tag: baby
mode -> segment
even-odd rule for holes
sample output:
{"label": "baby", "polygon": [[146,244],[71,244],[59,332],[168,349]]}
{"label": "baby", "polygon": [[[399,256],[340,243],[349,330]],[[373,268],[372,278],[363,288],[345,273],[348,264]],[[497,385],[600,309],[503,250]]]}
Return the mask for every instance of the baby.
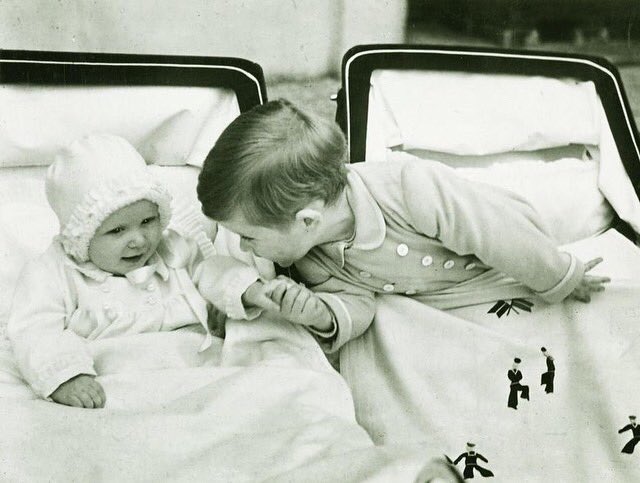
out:
{"label": "baby", "polygon": [[[214,247],[195,218],[179,220],[166,231],[171,216],[169,192],[149,172],[144,160],[128,142],[116,136],[102,134],[88,136],[73,143],[57,155],[48,170],[46,178],[46,196],[60,223],[60,231],[46,252],[25,266],[17,284],[7,330],[21,372],[36,394],[64,405],[88,408],[104,407],[106,398],[103,388],[95,379],[97,374],[88,346],[89,340],[158,331],[169,331],[193,324],[201,325],[206,337],[201,349],[207,348],[211,338],[207,322],[212,303],[232,318],[252,318],[258,315],[258,306],[269,308],[273,303],[267,298],[257,270],[230,257],[216,256]],[[245,310],[244,304],[253,307]]]}

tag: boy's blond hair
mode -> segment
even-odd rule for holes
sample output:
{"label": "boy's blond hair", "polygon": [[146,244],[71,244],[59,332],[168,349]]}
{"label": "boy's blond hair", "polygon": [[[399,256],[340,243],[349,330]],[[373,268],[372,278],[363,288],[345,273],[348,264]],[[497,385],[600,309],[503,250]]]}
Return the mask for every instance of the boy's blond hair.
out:
{"label": "boy's blond hair", "polygon": [[329,205],[336,201],[346,185],[346,173],[347,151],[345,139],[337,125],[306,114],[286,100],[277,100],[258,106],[236,118],[223,132],[206,158],[198,180],[197,193],[205,214],[214,220],[224,221],[241,214],[247,222],[266,227],[284,227],[294,220],[296,213],[313,201],[319,199]]}

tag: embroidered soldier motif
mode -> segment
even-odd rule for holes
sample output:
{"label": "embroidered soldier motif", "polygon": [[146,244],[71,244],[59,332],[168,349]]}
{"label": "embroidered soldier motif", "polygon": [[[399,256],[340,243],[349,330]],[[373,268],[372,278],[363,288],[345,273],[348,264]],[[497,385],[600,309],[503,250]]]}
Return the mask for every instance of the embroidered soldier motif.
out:
{"label": "embroidered soldier motif", "polygon": [[623,427],[617,432],[620,434],[626,431],[631,430],[633,435],[632,439],[625,444],[621,451],[623,453],[629,454],[633,454],[635,446],[637,445],[640,440],[640,425],[636,423],[636,418],[633,414],[629,416],[630,423]]}
{"label": "embroidered soldier motif", "polygon": [[545,393],[554,393],[555,364],[553,356],[549,353],[545,347],[542,347],[541,350],[546,359],[546,363],[547,371],[541,375],[541,385],[545,385]]}
{"label": "embroidered soldier motif", "polygon": [[520,397],[523,399],[529,400],[529,386],[520,384],[523,377],[522,373],[518,368],[521,361],[519,358],[515,358],[512,368],[508,371],[507,375],[510,382],[510,390],[508,398],[508,407],[515,409],[517,409],[518,403],[518,393],[520,393]]}
{"label": "embroidered soldier motif", "polygon": [[458,456],[452,463],[455,465],[464,458],[465,462],[465,466],[463,472],[463,477],[466,479],[474,478],[474,469],[478,471],[482,477],[492,477],[494,476],[493,472],[477,464],[478,459],[488,464],[488,460],[482,455],[475,451],[475,443],[467,442],[466,451]]}
{"label": "embroidered soldier motif", "polygon": [[487,313],[495,313],[498,318],[503,317],[501,316],[505,315],[509,316],[512,311],[519,315],[518,309],[523,310],[527,312],[531,312],[531,308],[534,304],[526,299],[520,298],[514,298],[509,302],[502,300],[497,301]]}

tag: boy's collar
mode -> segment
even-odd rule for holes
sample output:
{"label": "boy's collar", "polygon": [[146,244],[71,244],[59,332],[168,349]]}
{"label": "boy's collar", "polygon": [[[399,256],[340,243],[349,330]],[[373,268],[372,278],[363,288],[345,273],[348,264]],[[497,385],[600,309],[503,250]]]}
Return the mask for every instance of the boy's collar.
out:
{"label": "boy's collar", "polygon": [[355,218],[355,232],[351,247],[362,250],[371,250],[381,246],[386,236],[386,225],[381,210],[358,174],[354,170],[349,170],[347,176],[346,198]]}

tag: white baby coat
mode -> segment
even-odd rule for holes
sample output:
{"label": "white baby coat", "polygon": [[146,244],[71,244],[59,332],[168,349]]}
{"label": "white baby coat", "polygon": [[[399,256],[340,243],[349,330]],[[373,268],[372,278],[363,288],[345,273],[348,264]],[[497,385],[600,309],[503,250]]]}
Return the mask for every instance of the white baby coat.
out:
{"label": "white baby coat", "polygon": [[234,318],[251,318],[257,315],[244,310],[240,296],[259,276],[257,269],[228,256],[214,256],[205,260],[194,241],[169,230],[147,265],[122,276],[115,276],[100,269],[90,262],[78,263],[66,255],[59,242],[55,239],[45,253],[25,266],[17,285],[7,329],[17,362],[23,376],[39,396],[47,397],[62,383],[79,374],[96,375],[87,341],[100,338],[117,337],[147,332],[168,331],[192,324],[201,324],[210,340],[207,325],[208,301]]}

